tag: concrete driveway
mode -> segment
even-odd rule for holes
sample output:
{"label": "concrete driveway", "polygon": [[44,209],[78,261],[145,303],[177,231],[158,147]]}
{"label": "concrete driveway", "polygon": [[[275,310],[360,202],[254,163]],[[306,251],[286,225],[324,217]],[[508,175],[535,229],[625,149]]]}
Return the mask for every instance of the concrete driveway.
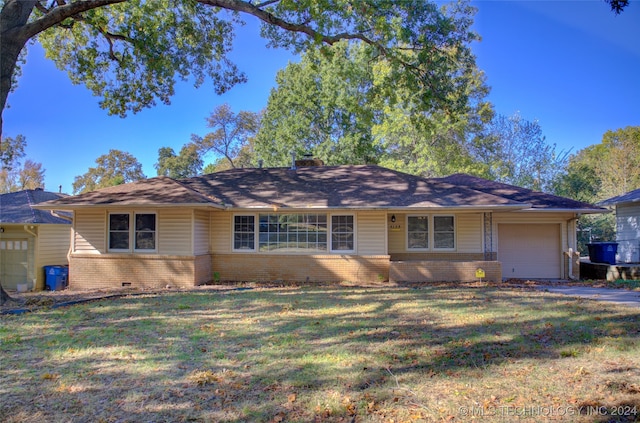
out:
{"label": "concrete driveway", "polygon": [[640,308],[640,292],[636,291],[631,291],[620,289],[598,288],[592,287],[570,286],[560,286],[540,285],[536,287],[539,290],[563,294],[570,296],[608,302],[634,307]]}

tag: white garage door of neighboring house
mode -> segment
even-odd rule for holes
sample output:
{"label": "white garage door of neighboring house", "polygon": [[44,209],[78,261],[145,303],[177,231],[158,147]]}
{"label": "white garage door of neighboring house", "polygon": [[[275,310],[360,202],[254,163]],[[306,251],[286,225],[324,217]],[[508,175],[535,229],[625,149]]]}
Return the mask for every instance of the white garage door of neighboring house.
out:
{"label": "white garage door of neighboring house", "polygon": [[0,241],[0,277],[4,288],[14,290],[16,289],[18,284],[22,284],[27,282],[28,274],[28,240],[9,240],[5,239]]}
{"label": "white garage door of neighboring house", "polygon": [[503,278],[546,278],[553,279],[561,277],[561,255],[560,224],[498,224],[498,259],[502,264]]}

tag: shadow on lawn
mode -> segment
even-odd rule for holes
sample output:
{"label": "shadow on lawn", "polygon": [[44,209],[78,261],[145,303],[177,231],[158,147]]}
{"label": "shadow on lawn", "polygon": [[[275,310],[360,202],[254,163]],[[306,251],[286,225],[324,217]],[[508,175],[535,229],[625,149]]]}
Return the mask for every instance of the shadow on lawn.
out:
{"label": "shadow on lawn", "polygon": [[[540,294],[530,298],[489,289],[476,289],[438,298],[438,290],[311,289],[232,293],[174,294],[148,298],[125,298],[36,314],[34,318],[46,320],[48,329],[30,339],[15,340],[14,346],[3,340],[1,353],[18,355],[36,347],[42,348],[27,363],[3,376],[6,386],[0,416],[3,421],[36,420],[40,418],[61,417],[77,421],[116,420],[131,421],[184,420],[207,421],[268,421],[283,413],[304,420],[314,417],[352,416],[353,410],[339,401],[341,411],[303,407],[290,395],[337,390],[365,393],[391,384],[392,375],[422,376],[450,372],[477,371],[521,359],[555,360],[581,353],[579,349],[602,341],[618,343],[621,350],[637,344],[640,336],[640,313],[621,313],[613,306],[592,309],[588,303]],[[608,387],[611,392],[634,396],[633,402],[606,403],[606,407],[640,406],[637,385],[614,378],[617,384]],[[336,368],[335,361],[349,361],[349,355],[367,357],[369,361],[351,363],[349,368]],[[386,394],[377,393],[377,402],[393,401],[391,391]],[[640,374],[640,369],[630,366],[620,372]],[[609,412],[601,421],[635,421],[614,419]],[[583,404],[601,408],[604,403]]]}

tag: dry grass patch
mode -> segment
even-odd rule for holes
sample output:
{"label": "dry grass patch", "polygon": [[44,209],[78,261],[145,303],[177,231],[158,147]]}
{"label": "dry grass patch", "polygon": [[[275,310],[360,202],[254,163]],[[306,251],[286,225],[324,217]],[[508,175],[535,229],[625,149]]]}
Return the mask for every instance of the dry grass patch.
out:
{"label": "dry grass patch", "polygon": [[467,421],[481,418],[485,421],[638,421],[640,414],[640,310],[543,293],[487,286],[469,287],[436,286],[418,289],[394,288],[317,287],[218,292],[171,293],[112,299],[65,308],[44,310],[20,316],[3,316],[0,328],[0,421],[96,421],[297,422],[319,421],[352,422]]}

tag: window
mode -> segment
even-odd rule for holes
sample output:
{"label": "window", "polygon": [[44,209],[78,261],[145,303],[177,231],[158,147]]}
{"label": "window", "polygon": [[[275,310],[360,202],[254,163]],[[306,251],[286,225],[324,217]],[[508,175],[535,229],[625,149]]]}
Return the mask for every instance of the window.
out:
{"label": "window", "polygon": [[354,251],[354,216],[350,215],[333,215],[331,218],[331,249],[334,251]]}
{"label": "window", "polygon": [[155,250],[156,240],[156,214],[135,214],[135,250],[143,250],[148,251]]}
{"label": "window", "polygon": [[109,215],[109,250],[129,250],[129,223],[130,215],[127,213],[114,213]]}
{"label": "window", "polygon": [[255,250],[255,217],[252,215],[247,215],[245,216],[239,215],[234,217],[234,233],[233,250]]}
{"label": "window", "polygon": [[292,250],[327,251],[327,218],[326,214],[259,214],[259,251],[288,251]]}
{"label": "window", "polygon": [[455,249],[454,217],[453,216],[434,216],[434,249]]}
{"label": "window", "polygon": [[234,217],[233,238],[233,251],[283,252],[319,252],[323,253],[328,251],[351,252],[355,250],[355,217],[351,215],[334,215],[329,218],[329,214],[325,213],[262,213],[255,215],[238,215]]}
{"label": "window", "polygon": [[407,245],[408,249],[429,249],[429,220],[428,216],[408,216],[407,221],[408,239],[408,243]]}
{"label": "window", "polygon": [[132,246],[130,240],[134,239],[133,250],[143,252],[156,251],[156,213],[133,213],[134,219],[134,228],[131,224],[131,213],[109,213],[109,251],[130,251]]}

